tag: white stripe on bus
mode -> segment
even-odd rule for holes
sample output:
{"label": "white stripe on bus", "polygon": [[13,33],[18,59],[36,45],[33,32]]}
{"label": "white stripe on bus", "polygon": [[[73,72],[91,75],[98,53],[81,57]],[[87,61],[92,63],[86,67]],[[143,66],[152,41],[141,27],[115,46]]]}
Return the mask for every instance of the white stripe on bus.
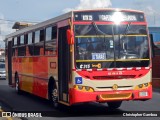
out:
{"label": "white stripe on bus", "polygon": [[[114,68],[100,69],[76,69],[76,71],[104,71],[102,70],[110,71],[115,70],[119,71],[124,70],[134,70],[132,69],[141,70],[142,68],[143,67],[137,67],[133,68],[134,67],[130,68],[115,68],[114,70]],[[143,69],[147,69],[146,70],[150,69],[150,67],[144,67]]]}

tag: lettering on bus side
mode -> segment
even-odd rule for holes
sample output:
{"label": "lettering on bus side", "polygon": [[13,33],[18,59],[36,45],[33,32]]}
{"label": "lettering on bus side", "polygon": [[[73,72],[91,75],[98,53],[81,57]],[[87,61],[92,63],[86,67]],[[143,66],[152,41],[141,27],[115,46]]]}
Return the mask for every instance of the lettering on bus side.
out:
{"label": "lettering on bus side", "polygon": [[83,63],[81,63],[79,67],[81,69],[90,69],[91,68],[91,64]]}
{"label": "lettering on bus side", "polygon": [[108,72],[108,75],[123,75],[123,72],[121,71],[117,71],[119,72]]}

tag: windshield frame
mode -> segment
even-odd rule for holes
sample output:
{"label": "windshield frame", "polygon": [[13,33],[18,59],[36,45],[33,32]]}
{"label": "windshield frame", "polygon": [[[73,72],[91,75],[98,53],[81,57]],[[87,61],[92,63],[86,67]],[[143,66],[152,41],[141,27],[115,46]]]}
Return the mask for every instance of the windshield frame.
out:
{"label": "windshield frame", "polygon": [[[127,25],[129,28],[131,25],[135,25],[140,26],[138,25],[143,26],[145,26],[146,33],[145,37],[146,36],[148,47],[149,51],[148,52],[148,59],[147,59],[149,62],[148,66],[145,67],[149,67],[151,65],[151,61],[150,56],[151,58],[151,53],[149,48],[150,48],[149,36],[148,34],[147,23],[145,22],[131,22],[133,23],[129,22],[124,22],[118,25],[113,22],[97,22],[95,21],[94,23],[97,25],[109,25],[116,26]],[[74,33],[75,31],[75,26],[78,25],[91,25],[93,22],[75,22],[74,27]],[[76,50],[76,42],[75,43],[75,49],[74,54],[75,58],[74,56],[75,64],[75,68],[78,69],[76,64],[77,64],[76,60],[77,61],[76,53],[77,55]],[[125,34],[121,34],[121,37],[126,37],[127,35],[128,30],[123,33]],[[112,31],[113,33],[112,35],[113,41],[116,35],[114,35],[114,30]],[[114,62],[116,63],[118,61],[114,56]],[[75,41],[76,41],[76,34],[73,35],[75,35],[74,37]],[[97,36],[100,36],[96,34],[98,33],[94,34]],[[106,62],[109,61],[111,60],[106,60]],[[130,60],[133,61],[134,61],[134,59]],[[105,36],[107,35],[102,35]],[[115,68],[117,67],[112,67]],[[129,29],[128,27],[127,29]],[[114,66],[116,66],[115,64]],[[114,51],[115,53],[115,50]]]}

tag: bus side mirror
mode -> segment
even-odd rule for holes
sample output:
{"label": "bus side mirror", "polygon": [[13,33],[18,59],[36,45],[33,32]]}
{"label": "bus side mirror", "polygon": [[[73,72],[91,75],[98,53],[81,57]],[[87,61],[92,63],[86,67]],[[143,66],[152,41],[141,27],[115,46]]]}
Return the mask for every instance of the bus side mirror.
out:
{"label": "bus side mirror", "polygon": [[75,44],[74,43],[74,38],[73,31],[70,29],[68,29],[67,32],[67,40],[69,45]]}

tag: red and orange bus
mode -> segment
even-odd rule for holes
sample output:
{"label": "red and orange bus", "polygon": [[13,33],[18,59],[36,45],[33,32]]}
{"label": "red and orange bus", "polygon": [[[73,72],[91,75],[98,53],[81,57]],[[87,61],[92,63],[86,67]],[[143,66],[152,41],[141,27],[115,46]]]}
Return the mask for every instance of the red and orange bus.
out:
{"label": "red and orange bus", "polygon": [[19,30],[7,36],[5,41],[6,43],[6,67],[8,75],[9,85],[14,86],[18,92],[23,91],[51,100],[55,106],[59,103],[70,106],[74,104],[88,102],[106,102],[112,108],[119,108],[123,100],[147,100],[152,98],[152,87],[151,76],[152,70],[150,45],[150,41],[147,26],[146,18],[143,12],[134,10],[112,9],[95,9],[93,10],[76,10],[35,25]]}

